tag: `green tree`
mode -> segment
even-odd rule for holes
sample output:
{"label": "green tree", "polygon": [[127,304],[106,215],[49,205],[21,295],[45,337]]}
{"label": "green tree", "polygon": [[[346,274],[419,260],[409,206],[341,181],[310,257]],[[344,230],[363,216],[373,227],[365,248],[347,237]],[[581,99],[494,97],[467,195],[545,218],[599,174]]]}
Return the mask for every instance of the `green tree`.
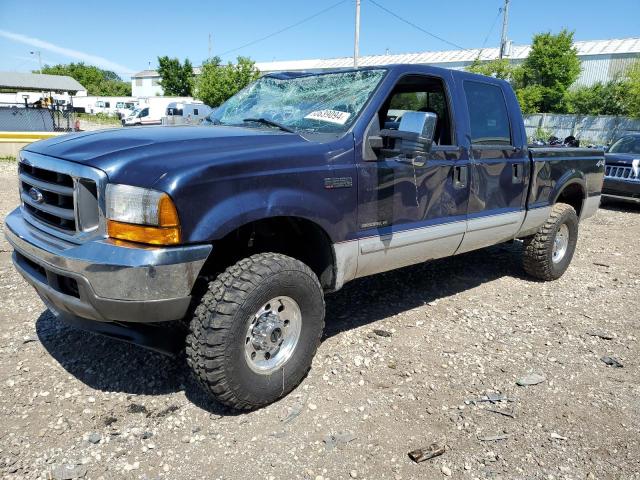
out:
{"label": "green tree", "polygon": [[194,77],[193,69],[192,65],[187,58],[182,65],[179,59],[166,56],[158,57],[158,72],[161,78],[159,83],[163,90],[164,95],[171,96],[182,96],[187,97],[192,96]]}
{"label": "green tree", "polygon": [[624,77],[625,105],[627,114],[634,117],[640,118],[640,61],[638,61],[629,68]]}
{"label": "green tree", "polygon": [[511,65],[508,59],[497,59],[487,62],[483,62],[477,59],[465,69],[469,72],[497,78],[513,82],[518,75],[519,67]]}
{"label": "green tree", "polygon": [[625,115],[627,110],[625,103],[626,99],[626,86],[624,81],[616,80],[606,83],[599,82],[591,86],[585,86],[572,89],[568,91],[566,98],[567,109],[569,113],[573,113],[587,115]]}
{"label": "green tree", "polygon": [[220,57],[214,57],[203,63],[200,75],[197,78],[195,84],[196,96],[209,106],[213,107],[217,107],[240,90],[259,78],[260,74],[259,70],[255,67],[255,63],[249,57],[237,57],[236,64],[229,63],[222,65]]}
{"label": "green tree", "polygon": [[51,66],[47,65],[42,69],[42,73],[54,75],[64,75],[72,77],[85,87],[89,95],[108,96],[131,96],[131,83],[123,81],[115,72],[106,70],[79,62],[81,63],[59,64]]}
{"label": "green tree", "polygon": [[533,39],[531,51],[523,63],[522,68],[514,85],[516,89],[523,111],[527,113],[542,112],[564,113],[566,109],[566,95],[569,88],[579,76],[581,70],[580,61],[577,55],[577,51],[573,45],[573,33],[564,29],[559,33],[555,35],[549,32],[535,35]]}

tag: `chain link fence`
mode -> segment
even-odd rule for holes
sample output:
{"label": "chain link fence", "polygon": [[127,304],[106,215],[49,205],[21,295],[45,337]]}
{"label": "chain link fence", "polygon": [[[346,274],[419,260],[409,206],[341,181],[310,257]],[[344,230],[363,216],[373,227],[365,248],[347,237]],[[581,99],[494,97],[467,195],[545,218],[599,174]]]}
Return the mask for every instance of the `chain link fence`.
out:
{"label": "chain link fence", "polygon": [[568,114],[551,114],[544,113],[523,115],[528,139],[536,139],[547,140],[550,135],[563,139],[571,135],[579,139],[582,143],[607,144],[626,134],[633,133],[640,133],[640,119],[617,116],[591,116]]}
{"label": "chain link fence", "polygon": [[77,129],[76,121],[76,117],[72,107],[56,105],[40,107],[16,103],[0,103],[0,131],[9,132],[15,131],[62,132],[69,132]]}

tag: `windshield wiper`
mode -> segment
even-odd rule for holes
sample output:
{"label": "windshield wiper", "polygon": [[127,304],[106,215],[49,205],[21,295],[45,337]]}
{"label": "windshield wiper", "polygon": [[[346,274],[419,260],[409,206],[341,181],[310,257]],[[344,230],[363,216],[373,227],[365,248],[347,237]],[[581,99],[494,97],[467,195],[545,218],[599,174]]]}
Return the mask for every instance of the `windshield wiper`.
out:
{"label": "windshield wiper", "polygon": [[290,128],[275,121],[269,119],[263,118],[245,118],[242,122],[252,122],[259,123],[275,127],[287,132],[292,133],[297,133],[296,131]]}

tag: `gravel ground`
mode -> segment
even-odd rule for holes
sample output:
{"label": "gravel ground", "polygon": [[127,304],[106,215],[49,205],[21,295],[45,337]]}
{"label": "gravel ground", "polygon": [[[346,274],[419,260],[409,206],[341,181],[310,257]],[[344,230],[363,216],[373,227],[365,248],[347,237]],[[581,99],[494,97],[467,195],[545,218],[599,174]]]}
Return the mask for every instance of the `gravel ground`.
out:
{"label": "gravel ground", "polygon": [[[640,208],[618,204],[607,206],[582,225],[576,257],[566,275],[554,283],[538,283],[525,276],[520,265],[521,245],[501,246],[357,281],[327,298],[327,330],[310,373],[299,388],[280,402],[252,413],[236,414],[208,400],[191,380],[183,362],[59,325],[11,266],[9,245],[0,239],[0,475],[4,478],[223,478],[228,479],[461,478],[640,479],[640,379],[639,370]],[[0,215],[4,216],[17,204],[15,163],[0,162]],[[435,443],[446,449],[441,456],[416,464],[406,454]],[[605,365],[602,356],[615,357],[624,368]],[[544,380],[536,385],[517,386],[517,380]]]}

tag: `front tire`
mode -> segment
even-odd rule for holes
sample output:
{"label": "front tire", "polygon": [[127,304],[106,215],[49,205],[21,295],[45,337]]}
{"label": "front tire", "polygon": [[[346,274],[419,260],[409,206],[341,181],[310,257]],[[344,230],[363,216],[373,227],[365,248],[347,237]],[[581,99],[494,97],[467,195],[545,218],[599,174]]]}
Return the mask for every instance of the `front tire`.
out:
{"label": "front tire", "polygon": [[241,260],[210,282],[191,320],[186,350],[188,363],[201,385],[221,403],[240,410],[249,410],[264,406],[286,395],[300,383],[309,370],[323,331],[325,306],[322,288],[316,276],[305,264],[285,255],[270,253],[262,253]]}
{"label": "front tire", "polygon": [[527,273],[541,280],[548,281],[555,280],[561,277],[567,269],[575,252],[578,234],[578,217],[573,207],[562,202],[554,205],[550,215],[545,223],[534,236],[524,239],[524,268]]}

